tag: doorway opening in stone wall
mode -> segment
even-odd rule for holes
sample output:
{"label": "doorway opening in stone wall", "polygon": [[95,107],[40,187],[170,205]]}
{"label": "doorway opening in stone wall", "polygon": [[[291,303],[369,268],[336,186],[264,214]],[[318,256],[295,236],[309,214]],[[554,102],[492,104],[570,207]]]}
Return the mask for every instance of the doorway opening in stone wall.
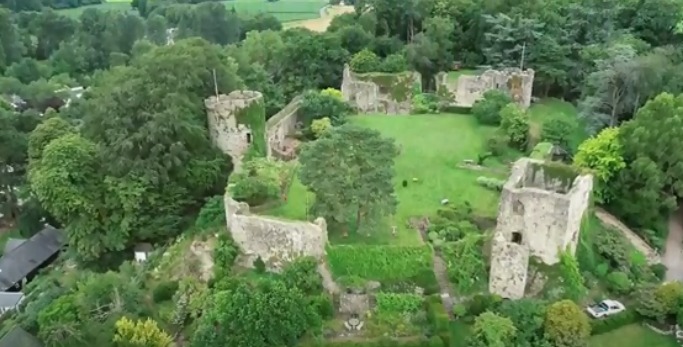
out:
{"label": "doorway opening in stone wall", "polygon": [[251,136],[251,134],[249,133],[247,133],[246,136],[247,143],[250,144],[252,139]]}
{"label": "doorway opening in stone wall", "polygon": [[512,232],[512,242],[517,244],[521,244],[522,242],[522,236],[521,232]]}

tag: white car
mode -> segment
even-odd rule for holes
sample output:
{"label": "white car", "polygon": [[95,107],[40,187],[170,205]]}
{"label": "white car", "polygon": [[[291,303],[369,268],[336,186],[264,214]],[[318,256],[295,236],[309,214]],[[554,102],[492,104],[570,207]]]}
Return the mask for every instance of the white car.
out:
{"label": "white car", "polygon": [[625,306],[621,303],[615,300],[603,300],[597,304],[589,306],[586,309],[589,314],[594,318],[602,318],[619,313],[625,310]]}

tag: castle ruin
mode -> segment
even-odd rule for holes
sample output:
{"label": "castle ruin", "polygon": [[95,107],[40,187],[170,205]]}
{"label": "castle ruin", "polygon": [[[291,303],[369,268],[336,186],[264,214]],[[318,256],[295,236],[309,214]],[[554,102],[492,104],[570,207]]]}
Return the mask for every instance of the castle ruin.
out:
{"label": "castle ruin", "polygon": [[[260,92],[243,90],[244,91],[234,91],[227,95],[211,96],[205,100],[205,106],[207,110],[208,123],[210,138],[217,147],[225,153],[231,156],[235,171],[239,171],[244,157],[251,146],[262,147],[265,142],[265,110],[263,106],[263,96]],[[256,151],[265,151],[265,148],[260,149]]]}
{"label": "castle ruin", "polygon": [[526,158],[522,158],[515,163],[502,191],[495,233],[492,244],[489,292],[510,299],[519,299],[524,296],[527,279],[527,273],[530,257],[534,257],[544,264],[553,265],[560,261],[560,252],[575,253],[584,214],[589,206],[593,183],[592,175],[582,175],[565,165]]}
{"label": "castle ruin", "polygon": [[485,92],[495,89],[505,90],[509,93],[513,100],[525,109],[530,106],[533,86],[534,74],[534,70],[530,69],[522,70],[518,68],[507,68],[500,70],[495,70],[489,69],[478,75],[460,75],[456,81],[450,80],[448,74],[444,72],[437,74],[436,79],[436,83],[439,94],[444,95],[451,100],[453,105],[459,107],[472,107],[476,101],[482,98]]}
{"label": "castle ruin", "polygon": [[409,114],[411,110],[412,104],[413,90],[417,87],[421,90],[421,75],[416,72],[390,73],[372,73],[360,74],[352,72],[348,64],[344,68],[341,90],[344,100],[352,105],[361,113]]}
{"label": "castle ruin", "polygon": [[292,99],[292,101],[276,114],[267,121],[266,126],[266,134],[268,147],[267,152],[268,158],[278,159],[287,161],[295,158],[298,144],[296,140],[291,137],[296,133],[298,120],[298,113],[303,97],[300,95]]}
{"label": "castle ruin", "polygon": [[248,204],[235,201],[227,192],[224,197],[225,210],[228,229],[234,241],[241,251],[241,254],[237,261],[241,266],[252,267],[255,260],[259,257],[263,260],[269,270],[278,271],[285,265],[298,257],[311,256],[322,261],[325,255],[325,247],[328,242],[326,220],[318,217],[313,223],[301,221],[291,221],[256,215],[250,213]]}

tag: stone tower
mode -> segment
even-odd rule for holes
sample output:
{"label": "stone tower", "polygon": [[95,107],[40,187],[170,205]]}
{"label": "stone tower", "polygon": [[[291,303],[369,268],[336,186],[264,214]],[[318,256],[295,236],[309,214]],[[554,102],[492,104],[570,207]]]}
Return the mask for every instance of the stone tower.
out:
{"label": "stone tower", "polygon": [[535,257],[547,265],[554,265],[560,261],[560,252],[567,250],[574,255],[578,241],[580,230],[585,211],[588,209],[593,185],[592,175],[581,175],[568,166],[556,163],[522,158],[515,163],[510,176],[502,190],[496,229],[492,245],[489,291],[509,299],[518,299],[523,297],[526,285],[529,257]]}
{"label": "stone tower", "polygon": [[251,150],[258,156],[265,156],[265,111],[262,93],[255,91],[234,91],[229,94],[209,97],[205,101],[205,106],[207,110],[208,124],[210,137],[214,144],[225,153],[231,156],[235,171],[240,169],[246,153]]}

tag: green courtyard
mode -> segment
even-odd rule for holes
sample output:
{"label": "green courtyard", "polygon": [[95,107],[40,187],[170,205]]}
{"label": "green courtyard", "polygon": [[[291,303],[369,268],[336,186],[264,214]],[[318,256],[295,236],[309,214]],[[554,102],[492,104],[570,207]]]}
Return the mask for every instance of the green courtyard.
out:
{"label": "green courtyard", "polygon": [[[430,216],[440,207],[442,199],[448,199],[450,204],[469,202],[480,217],[495,218],[497,208],[498,194],[477,184],[476,179],[480,176],[504,178],[504,166],[491,160],[489,164],[495,172],[473,171],[457,167],[466,159],[476,160],[478,154],[483,152],[484,139],[493,132],[495,128],[481,127],[471,116],[454,114],[436,114],[430,115],[392,116],[382,115],[361,115],[353,117],[350,121],[380,131],[383,136],[394,139],[401,150],[395,164],[396,175],[394,183],[399,203],[396,214],[382,226],[368,236],[351,237],[341,241],[345,243],[365,243],[384,244],[388,243],[406,245],[418,243],[419,236],[408,224],[412,217]],[[290,188],[286,203],[266,213],[292,219],[306,219],[307,207],[313,202],[313,197],[299,181],[295,179]],[[391,225],[397,225],[398,234],[395,238],[391,234]],[[330,234],[333,241],[337,234]],[[408,184],[403,188],[404,179]]]}

